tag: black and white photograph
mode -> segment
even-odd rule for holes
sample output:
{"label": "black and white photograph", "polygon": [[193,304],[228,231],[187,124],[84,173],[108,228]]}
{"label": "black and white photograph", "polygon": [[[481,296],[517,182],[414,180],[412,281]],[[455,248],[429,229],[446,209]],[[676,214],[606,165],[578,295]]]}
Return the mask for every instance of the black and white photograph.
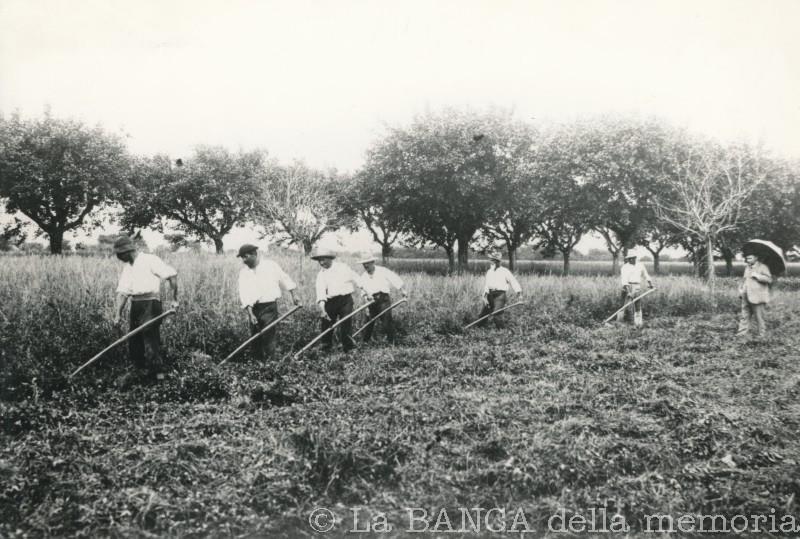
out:
{"label": "black and white photograph", "polygon": [[0,0],[0,538],[341,538],[800,537],[800,0]]}

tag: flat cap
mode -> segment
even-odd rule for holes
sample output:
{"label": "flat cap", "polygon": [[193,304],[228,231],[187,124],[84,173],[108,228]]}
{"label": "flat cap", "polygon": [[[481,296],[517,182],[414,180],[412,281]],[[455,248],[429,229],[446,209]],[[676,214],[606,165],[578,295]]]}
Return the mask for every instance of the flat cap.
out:
{"label": "flat cap", "polygon": [[365,264],[371,262],[375,262],[376,260],[375,256],[371,255],[367,255],[362,258],[362,259],[357,262],[360,264]]}
{"label": "flat cap", "polygon": [[254,252],[258,250],[258,246],[251,244],[243,244],[239,249],[237,256],[238,257],[242,257],[247,254],[251,252]]}
{"label": "flat cap", "polygon": [[113,245],[114,253],[119,254],[135,250],[136,248],[132,240],[127,236],[121,236],[115,240]]}

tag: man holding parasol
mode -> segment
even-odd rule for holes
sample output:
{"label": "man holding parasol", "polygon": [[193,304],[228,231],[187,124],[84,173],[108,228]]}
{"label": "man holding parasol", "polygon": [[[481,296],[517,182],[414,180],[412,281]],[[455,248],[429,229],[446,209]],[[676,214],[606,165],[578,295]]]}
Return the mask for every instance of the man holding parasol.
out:
{"label": "man holding parasol", "polygon": [[757,324],[759,337],[764,337],[766,332],[764,313],[765,306],[770,300],[770,289],[774,278],[785,271],[785,263],[781,249],[769,241],[759,240],[750,240],[744,244],[743,249],[746,265],[743,280],[739,290],[741,301],[741,311],[737,336],[746,336],[749,332],[751,319],[755,317]]}

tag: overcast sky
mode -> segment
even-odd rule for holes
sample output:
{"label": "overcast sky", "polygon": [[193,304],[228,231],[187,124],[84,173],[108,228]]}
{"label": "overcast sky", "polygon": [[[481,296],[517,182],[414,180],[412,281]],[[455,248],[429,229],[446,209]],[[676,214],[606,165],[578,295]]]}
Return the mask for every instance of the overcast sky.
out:
{"label": "overcast sky", "polygon": [[75,117],[128,133],[131,151],[185,156],[195,144],[221,144],[233,149],[264,148],[282,161],[301,157],[314,166],[353,170],[362,163],[364,151],[386,125],[406,125],[415,114],[445,106],[469,107],[480,110],[494,106],[514,109],[517,117],[537,122],[567,120],[577,116],[613,112],[660,116],[672,123],[723,139],[761,140],[778,154],[800,156],[800,0],[738,0],[647,1],[601,0],[505,1],[501,0],[419,1],[170,1],[90,1],[0,0],[0,111],[6,114],[18,108],[25,116],[40,115],[47,105],[57,117]]}

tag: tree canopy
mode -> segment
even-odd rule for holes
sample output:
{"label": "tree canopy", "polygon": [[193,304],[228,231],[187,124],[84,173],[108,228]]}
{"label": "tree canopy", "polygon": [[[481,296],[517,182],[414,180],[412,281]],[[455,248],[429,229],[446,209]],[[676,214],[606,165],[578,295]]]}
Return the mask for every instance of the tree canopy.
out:
{"label": "tree canopy", "polygon": [[25,120],[15,114],[9,119],[0,118],[0,195],[6,199],[6,210],[10,213],[21,212],[37,225],[48,237],[51,254],[60,254],[63,248],[65,232],[81,228],[87,230],[99,225],[99,221],[91,219],[101,207],[113,197],[128,170],[129,162],[125,146],[121,137],[106,132],[99,127],[90,128],[77,121],[56,119],[47,114],[42,119]]}
{"label": "tree canopy", "polygon": [[223,237],[237,226],[241,226],[253,218],[263,179],[266,174],[266,153],[261,151],[241,152],[234,154],[221,147],[201,146],[195,149],[193,155],[175,164],[165,155],[140,158],[135,163],[122,199],[125,208],[121,219],[123,228],[148,227],[163,229],[165,219],[176,228],[199,239],[213,242],[218,255],[224,251]]}

